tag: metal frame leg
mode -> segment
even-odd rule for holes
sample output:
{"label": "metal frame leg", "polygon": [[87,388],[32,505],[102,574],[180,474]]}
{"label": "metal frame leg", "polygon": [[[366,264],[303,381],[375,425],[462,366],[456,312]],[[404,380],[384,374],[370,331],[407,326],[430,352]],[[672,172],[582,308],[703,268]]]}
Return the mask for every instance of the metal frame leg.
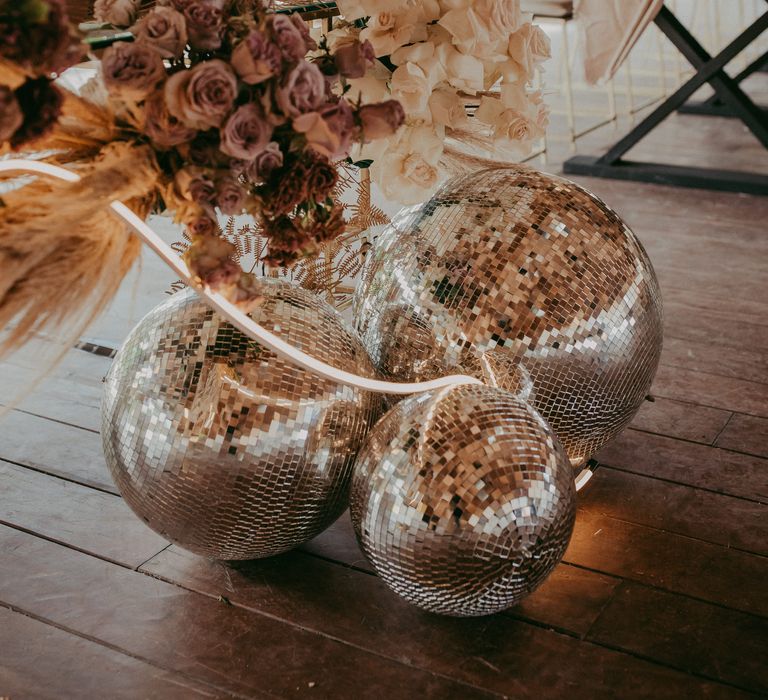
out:
{"label": "metal frame leg", "polygon": [[724,71],[724,67],[736,57],[768,28],[768,11],[764,14],[713,58],[664,5],[656,18],[656,23],[696,70],[695,75],[669,97],[601,157],[575,156],[564,163],[564,173],[619,179],[768,195],[768,175],[711,169],[672,166],[666,164],[625,161],[623,156],[671,114],[677,110],[705,83],[709,83],[719,97],[744,123],[761,143],[768,150],[768,115],[756,106],[735,81]]}

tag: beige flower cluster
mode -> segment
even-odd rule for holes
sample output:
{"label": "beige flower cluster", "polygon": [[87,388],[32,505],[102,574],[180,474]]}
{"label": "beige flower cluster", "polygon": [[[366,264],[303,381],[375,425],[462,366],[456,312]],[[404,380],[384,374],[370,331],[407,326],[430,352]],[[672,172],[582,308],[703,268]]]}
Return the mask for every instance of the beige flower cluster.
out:
{"label": "beige flower cluster", "polygon": [[[400,102],[406,112],[406,124],[397,134],[364,147],[359,157],[372,160],[371,176],[388,198],[406,204],[421,202],[432,194],[442,179],[441,165],[447,137],[457,137],[478,125],[489,136],[496,154],[507,160],[522,157],[530,153],[534,141],[542,137],[548,122],[548,110],[539,92],[533,90],[533,80],[542,63],[550,57],[549,38],[520,10],[520,0],[337,0],[345,21],[364,19],[365,28],[346,24],[329,35],[331,46],[357,39],[370,42],[379,61],[361,78],[349,80],[352,87],[348,100],[380,101],[390,96]],[[466,104],[480,104],[471,120],[467,113]]]}

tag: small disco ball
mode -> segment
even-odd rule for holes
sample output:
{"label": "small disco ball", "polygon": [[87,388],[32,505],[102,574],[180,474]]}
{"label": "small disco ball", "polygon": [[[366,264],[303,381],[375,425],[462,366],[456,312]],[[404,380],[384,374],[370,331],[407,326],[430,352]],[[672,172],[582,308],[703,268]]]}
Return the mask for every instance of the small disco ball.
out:
{"label": "small disco ball", "polygon": [[557,437],[530,404],[501,389],[480,385],[462,385],[412,396],[394,406],[371,431],[352,475],[351,516],[361,549],[388,586],[410,602],[428,611],[455,616],[474,616],[494,613],[516,604],[540,584],[562,558],[571,536],[575,517],[575,489],[572,468]]}
{"label": "small disco ball", "polygon": [[462,371],[514,392],[522,380],[530,384],[529,399],[556,432],[574,466],[582,464],[629,423],[649,389],[659,360],[662,341],[662,307],[658,281],[644,249],[619,216],[597,198],[571,182],[521,166],[486,170],[449,181],[428,203],[405,210],[373,245],[354,302],[356,325],[379,371],[391,380],[420,381]]}
{"label": "small disco ball", "polygon": [[[374,394],[326,380],[281,359],[228,324],[190,290],[175,295],[149,313],[131,333],[115,359],[107,379],[102,413],[104,450],[113,478],[128,504],[152,529],[171,541],[195,553],[226,560],[260,558],[286,551],[312,538],[333,522],[346,509],[352,466],[370,426],[381,412],[381,399]],[[254,320],[300,349],[328,363],[366,376],[374,376],[372,365],[358,337],[346,327],[337,312],[314,295],[286,282],[264,279],[264,303],[251,314]]]}

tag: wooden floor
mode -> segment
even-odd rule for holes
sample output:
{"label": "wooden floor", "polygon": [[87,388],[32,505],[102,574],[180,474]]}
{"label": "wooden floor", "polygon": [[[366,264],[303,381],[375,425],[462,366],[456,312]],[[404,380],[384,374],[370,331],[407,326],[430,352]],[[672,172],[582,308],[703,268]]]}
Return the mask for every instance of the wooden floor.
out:
{"label": "wooden floor", "polygon": [[[391,594],[372,572],[356,545],[347,516],[302,550],[269,560],[233,567],[195,557],[163,541],[135,518],[115,492],[100,447],[98,401],[109,360],[73,350],[51,379],[0,424],[0,698],[180,698],[203,697],[401,698],[537,697],[542,698],[725,698],[768,694],[768,199],[586,179],[582,181],[621,213],[645,243],[661,281],[665,299],[665,346],[651,402],[645,404],[631,427],[599,456],[603,466],[580,497],[576,530],[564,561],[546,583],[523,604],[501,615],[471,620],[443,619],[417,611]],[[656,154],[675,148],[677,161],[694,134],[703,134],[696,148],[709,163],[741,153],[741,165],[763,167],[764,155],[736,123],[679,116],[666,127]],[[30,380],[36,359],[27,352],[1,368],[0,385],[6,398]]]}

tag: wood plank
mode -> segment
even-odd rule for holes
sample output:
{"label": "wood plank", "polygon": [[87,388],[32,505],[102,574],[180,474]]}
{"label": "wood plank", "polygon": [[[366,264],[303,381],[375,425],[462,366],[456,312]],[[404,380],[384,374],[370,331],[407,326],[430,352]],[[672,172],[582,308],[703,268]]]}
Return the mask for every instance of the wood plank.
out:
{"label": "wood plank", "polygon": [[[408,695],[445,698],[488,697],[487,693],[422,670],[359,649],[354,646],[180,588],[176,586],[9,528],[0,527],[0,602],[108,645],[123,653],[151,659],[154,664],[234,694],[272,693],[281,697],[305,697],[311,688],[323,697],[339,697],[355,688],[361,698]],[[682,687],[693,688],[693,683],[683,678]]]}
{"label": "wood plank", "polygon": [[[198,558],[174,548],[165,551],[142,568],[155,575],[175,581],[211,596],[225,595],[236,605],[290,619],[301,626],[373,649],[388,656],[408,659],[410,663],[510,696],[615,697],[623,693],[624,673],[637,674],[645,680],[637,696],[670,696],[681,689],[680,683],[697,682],[673,671],[556,633],[497,616],[465,620],[426,615],[390,593],[376,576],[296,554],[232,567]],[[694,692],[730,693],[724,687],[697,688]]]}
{"label": "wood plank", "polygon": [[655,397],[655,401],[644,401],[630,426],[640,430],[707,444],[712,444],[732,414],[728,411],[700,406],[690,403]]}
{"label": "wood plank", "polygon": [[759,500],[768,503],[768,459],[710,446],[685,442],[672,438],[630,429],[625,431],[598,453],[597,458],[603,464],[640,474],[666,479],[696,487],[717,491],[721,493]]}
{"label": "wood plank", "polygon": [[27,465],[49,473],[112,492],[117,493],[103,457],[100,435],[68,425],[18,412],[12,412],[0,420],[0,459]]}
{"label": "wood plank", "polygon": [[665,662],[675,667],[728,683],[746,690],[764,694],[768,693],[768,667],[765,662],[768,648],[768,620],[630,583],[624,583],[619,588],[590,633],[589,638],[628,651]]}
{"label": "wood plank", "polygon": [[768,558],[639,525],[580,511],[572,539],[565,556],[565,561],[616,576],[698,598],[735,609],[768,617],[768,598],[765,594],[765,582],[768,578]]}
{"label": "wood plank", "polygon": [[768,505],[619,471],[605,467],[598,470],[587,488],[579,494],[579,512],[603,515],[689,537],[762,555],[768,555]]}
{"label": "wood plank", "polygon": [[725,349],[716,344],[675,337],[672,335],[680,332],[679,328],[671,327],[665,334],[660,363],[664,365],[740,379],[764,383],[768,383],[768,354],[745,347]]}
{"label": "wood plank", "polygon": [[0,628],[3,632],[3,644],[0,659],[0,691],[2,697],[35,700],[59,700],[63,698],[109,698],[113,700],[132,700],[139,698],[150,700],[184,700],[188,698],[208,698],[221,697],[220,691],[156,667],[142,660],[131,657],[0,606]]}
{"label": "wood plank", "polygon": [[651,391],[652,395],[677,400],[688,401],[706,406],[768,418],[768,384],[757,383],[746,380],[698,372],[675,367],[659,366]]}
{"label": "wood plank", "polygon": [[168,546],[168,542],[148,528],[129,508],[121,498],[37,472],[0,461],[0,481],[3,485],[0,501],[0,521],[109,560],[134,568]]}
{"label": "wood plank", "polygon": [[716,441],[717,446],[761,456],[768,459],[768,419],[740,414],[734,414]]}

